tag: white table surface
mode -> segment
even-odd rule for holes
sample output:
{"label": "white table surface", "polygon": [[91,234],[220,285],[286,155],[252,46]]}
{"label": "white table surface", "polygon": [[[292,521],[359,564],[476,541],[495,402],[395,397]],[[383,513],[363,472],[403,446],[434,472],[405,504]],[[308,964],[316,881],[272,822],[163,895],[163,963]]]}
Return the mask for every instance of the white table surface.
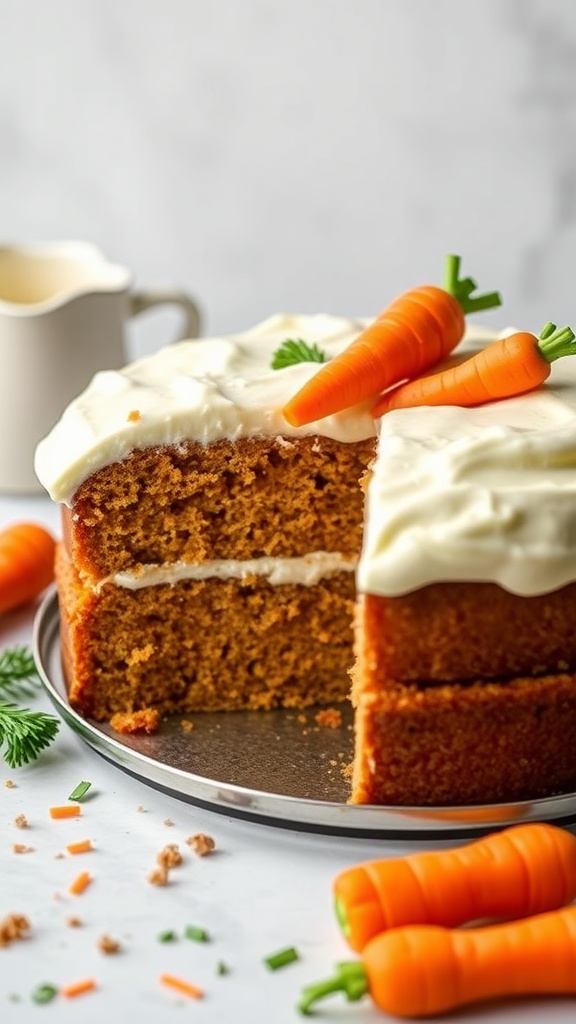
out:
{"label": "white table surface", "polygon": [[[295,1009],[302,986],[330,975],[337,960],[354,958],[335,925],[330,885],[338,870],[369,857],[401,855],[418,849],[455,844],[446,840],[437,842],[370,840],[306,834],[232,818],[162,794],[106,762],[62,722],[57,740],[33,765],[13,770],[0,759],[0,919],[10,912],[26,915],[32,925],[29,937],[0,950],[0,1021],[8,1024],[33,1021],[58,1022],[80,1018],[87,1024],[119,1020],[134,1012],[140,1024],[187,1020],[224,1023],[279,1024],[309,1019],[330,1022],[369,1022],[390,1019],[365,1001],[349,1005],[338,994],[325,1001],[312,1018],[303,1018]],[[450,1021],[528,1024],[537,1021],[566,1024],[575,1020],[576,1000],[562,997],[502,1001],[451,1013]],[[0,528],[18,519],[34,519],[60,532],[58,511],[44,496],[29,498],[0,497]],[[43,1006],[31,1002],[31,993],[42,981],[60,986],[89,977],[96,979],[98,989],[75,999],[58,998]],[[0,622],[0,648],[31,642],[35,607],[7,615]],[[170,872],[168,886],[158,888],[147,881],[159,851],[168,844],[178,844],[185,862]],[[48,807],[64,803],[80,779],[93,783],[77,820],[51,820]],[[198,984],[206,994],[200,1002],[181,997],[158,981],[161,973],[171,973]],[[262,958],[286,946],[297,947],[299,962],[270,973]],[[214,854],[200,858],[184,842],[195,832],[209,833],[217,843]],[[81,869],[89,869],[94,881],[80,897],[68,894],[68,886]],[[68,842],[86,838],[93,840],[94,852],[75,856],[63,853]],[[189,923],[207,928],[211,941],[197,944],[181,936]],[[105,934],[119,941],[121,949],[114,955],[100,953],[97,942]],[[54,712],[48,697],[41,692],[26,704]],[[158,942],[160,932],[174,930],[179,937],[172,943]],[[24,814],[30,827],[19,830],[13,822],[18,814]],[[31,852],[14,854],[13,843],[29,844]],[[231,968],[226,976],[216,974],[219,960]],[[81,919],[80,927],[70,927],[67,921],[73,915]]]}

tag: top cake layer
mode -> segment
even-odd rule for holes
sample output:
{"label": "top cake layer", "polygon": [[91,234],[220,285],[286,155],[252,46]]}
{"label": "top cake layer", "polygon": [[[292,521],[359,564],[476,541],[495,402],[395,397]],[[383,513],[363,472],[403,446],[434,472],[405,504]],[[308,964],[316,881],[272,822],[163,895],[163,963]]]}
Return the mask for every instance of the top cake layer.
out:
{"label": "top cake layer", "polygon": [[375,426],[366,404],[300,428],[292,428],[279,412],[282,406],[320,368],[317,362],[302,362],[277,371],[271,368],[272,355],[286,339],[302,338],[310,344],[318,343],[328,359],[344,349],[358,334],[367,321],[327,315],[282,315],[277,315],[238,335],[180,342],[141,359],[120,370],[98,372],[86,390],[68,406],[59,422],[37,448],[35,468],[38,478],[54,500],[69,505],[78,486],[96,470],[121,459],[136,448],[190,441],[209,443],[246,437],[319,435],[343,442],[361,441],[375,436]]}

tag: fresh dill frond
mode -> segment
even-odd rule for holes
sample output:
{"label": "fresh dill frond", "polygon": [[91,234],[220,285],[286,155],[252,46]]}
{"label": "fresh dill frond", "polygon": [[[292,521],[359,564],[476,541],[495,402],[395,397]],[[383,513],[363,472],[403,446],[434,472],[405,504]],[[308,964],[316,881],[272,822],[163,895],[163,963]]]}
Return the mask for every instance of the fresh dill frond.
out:
{"label": "fresh dill frond", "polygon": [[40,682],[33,654],[29,648],[25,646],[10,648],[0,652],[0,692],[12,696],[18,696],[29,695],[35,692]]}
{"label": "fresh dill frond", "polygon": [[310,362],[325,363],[327,358],[325,354],[316,344],[310,345],[302,339],[299,338],[295,339],[286,339],[278,349],[273,353],[271,365],[272,369],[281,369],[291,365],[303,362]]}
{"label": "fresh dill frond", "polygon": [[58,719],[51,715],[41,712],[19,707],[11,703],[0,703],[0,745],[5,744],[4,759],[11,768],[17,768],[36,759],[41,751],[53,741],[58,731],[59,725]]}
{"label": "fresh dill frond", "polygon": [[40,680],[32,651],[27,646],[18,646],[0,651],[0,693],[11,698],[11,702],[0,701],[0,748],[5,745],[4,759],[11,768],[16,768],[35,760],[40,752],[54,740],[59,728],[59,722],[56,717],[42,712],[20,707],[12,701],[36,693]]}

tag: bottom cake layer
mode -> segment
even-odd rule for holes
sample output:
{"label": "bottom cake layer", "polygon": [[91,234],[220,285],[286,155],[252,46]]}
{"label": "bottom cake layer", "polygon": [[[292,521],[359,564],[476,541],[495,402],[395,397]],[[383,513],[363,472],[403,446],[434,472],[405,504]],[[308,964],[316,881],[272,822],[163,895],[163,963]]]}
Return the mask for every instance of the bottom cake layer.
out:
{"label": "bottom cake layer", "polygon": [[423,687],[395,684],[394,689],[360,696],[355,712],[355,758],[353,768],[351,802],[361,804],[439,806],[500,803],[534,799],[576,790],[576,752],[571,739],[576,733],[576,675],[560,674],[535,678],[518,678],[503,682],[434,685]]}
{"label": "bottom cake layer", "polygon": [[114,714],[152,707],[162,713],[300,707],[344,701],[349,693],[352,656],[352,623],[355,593],[354,572],[339,572],[312,586],[292,584],[273,586],[262,578],[191,580],[131,590],[107,583],[97,591],[83,585],[60,546],[57,561],[63,667],[71,705],[87,716],[106,721]]}

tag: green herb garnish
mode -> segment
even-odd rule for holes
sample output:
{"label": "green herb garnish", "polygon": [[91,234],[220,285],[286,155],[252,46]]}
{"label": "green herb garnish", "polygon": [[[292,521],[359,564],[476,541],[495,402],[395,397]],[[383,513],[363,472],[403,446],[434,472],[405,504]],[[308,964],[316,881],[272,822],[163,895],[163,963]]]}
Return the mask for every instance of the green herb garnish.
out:
{"label": "green herb garnish", "polygon": [[45,982],[44,984],[38,985],[31,995],[32,1001],[38,1004],[44,1004],[49,1002],[57,996],[58,989],[53,985]]}
{"label": "green herb garnish", "polygon": [[186,927],[184,934],[185,937],[194,941],[203,942],[208,942],[210,938],[209,933],[204,929],[200,927],[192,925]]}
{"label": "green herb garnish", "polygon": [[274,352],[271,365],[272,369],[281,369],[291,365],[303,362],[311,362],[324,363],[327,359],[326,355],[322,351],[316,344],[310,345],[302,339],[286,339],[279,348]]}
{"label": "green herb garnish", "polygon": [[[17,768],[37,758],[40,752],[54,740],[59,728],[59,721],[55,716],[21,707],[13,703],[0,701],[0,746],[5,743],[4,759],[10,768]],[[30,695],[38,685],[39,679],[32,653],[25,646],[4,650],[0,655],[0,692],[4,691],[11,696]]]}
{"label": "green herb garnish", "polygon": [[162,932],[158,936],[158,941],[162,943],[167,943],[175,941],[177,937],[175,931],[171,930],[167,930]]}
{"label": "green herb garnish", "polygon": [[224,976],[228,974],[230,970],[228,966],[225,961],[219,960],[216,966],[216,974],[219,976]]}
{"label": "green herb garnish", "polygon": [[87,781],[81,781],[74,789],[69,795],[68,800],[80,802],[86,794],[91,787],[91,783]]}
{"label": "green herb garnish", "polygon": [[37,691],[40,681],[32,652],[25,645],[5,650],[0,655],[0,690],[9,695],[17,696],[30,695]]}
{"label": "green herb garnish", "polygon": [[285,966],[299,959],[298,951],[293,947],[289,947],[269,956],[264,959],[264,963],[269,969],[274,970]]}

